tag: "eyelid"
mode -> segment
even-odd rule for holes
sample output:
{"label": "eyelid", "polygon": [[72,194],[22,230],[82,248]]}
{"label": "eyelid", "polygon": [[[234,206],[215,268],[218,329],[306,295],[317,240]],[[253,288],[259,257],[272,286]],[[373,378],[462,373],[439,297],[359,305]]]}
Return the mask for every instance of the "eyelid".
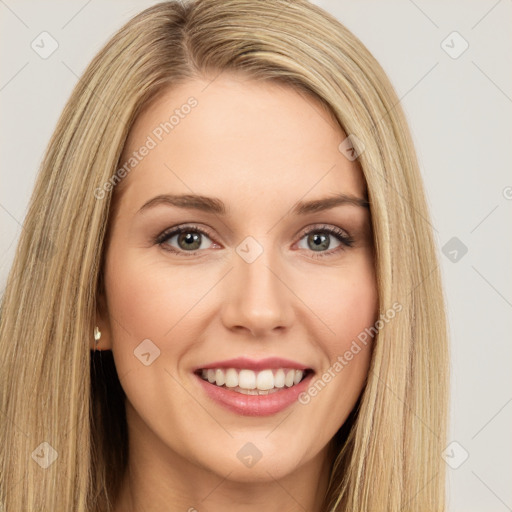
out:
{"label": "eyelid", "polygon": [[327,232],[331,234],[336,234],[352,241],[351,237],[348,232],[344,229],[334,225],[328,224],[317,223],[308,226],[299,231],[296,236],[302,239],[306,235],[312,232],[319,232],[323,231]]}

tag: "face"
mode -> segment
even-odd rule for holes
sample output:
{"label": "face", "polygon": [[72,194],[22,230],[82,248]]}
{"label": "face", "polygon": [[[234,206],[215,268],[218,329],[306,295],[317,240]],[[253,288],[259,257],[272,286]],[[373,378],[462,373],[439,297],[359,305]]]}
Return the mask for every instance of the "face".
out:
{"label": "face", "polygon": [[[156,458],[180,461],[236,481],[262,481],[285,476],[326,455],[326,446],[346,419],[364,387],[372,349],[369,343],[348,361],[345,355],[359,334],[374,323],[378,311],[369,209],[357,203],[365,196],[365,181],[356,163],[347,159],[337,148],[346,136],[317,101],[277,83],[262,83],[224,74],[209,84],[200,80],[187,82],[157,98],[136,120],[125,148],[123,164],[137,151],[137,164],[118,186],[119,202],[113,216],[105,263],[105,296],[101,298],[98,324],[103,332],[101,348],[112,349],[119,378],[127,396],[127,417],[132,443],[141,445]],[[315,201],[345,197],[344,201],[329,206]],[[316,383],[316,393],[307,391]]]}

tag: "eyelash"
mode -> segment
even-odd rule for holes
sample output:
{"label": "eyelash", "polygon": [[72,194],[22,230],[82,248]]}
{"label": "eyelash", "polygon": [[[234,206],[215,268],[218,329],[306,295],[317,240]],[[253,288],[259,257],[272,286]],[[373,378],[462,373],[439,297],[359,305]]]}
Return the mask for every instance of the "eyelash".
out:
{"label": "eyelash", "polygon": [[[326,225],[316,226],[306,231],[301,233],[300,240],[309,234],[317,232],[332,235],[342,244],[335,249],[319,252],[313,255],[314,258],[319,258],[331,256],[340,251],[344,250],[348,247],[352,247],[355,240],[339,228]],[[204,250],[189,251],[177,250],[173,247],[167,244],[167,247],[164,247],[164,243],[171,238],[184,232],[197,232],[209,238],[213,241],[213,238],[209,232],[195,225],[186,225],[168,229],[159,235],[153,242],[159,245],[165,250],[175,254],[182,255],[186,257],[195,255]],[[314,253],[316,251],[309,251]]]}

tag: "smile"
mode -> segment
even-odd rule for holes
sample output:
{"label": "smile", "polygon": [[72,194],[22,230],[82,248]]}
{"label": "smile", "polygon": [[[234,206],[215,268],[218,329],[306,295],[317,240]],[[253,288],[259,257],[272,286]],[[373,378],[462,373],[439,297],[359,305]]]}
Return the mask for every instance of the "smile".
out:
{"label": "smile", "polygon": [[279,357],[269,357],[257,360],[245,357],[239,357],[234,359],[212,362],[194,367],[193,372],[200,392],[214,404],[231,413],[244,416],[269,416],[280,412],[298,402],[299,395],[306,390],[311,383],[315,371],[302,363]]}
{"label": "smile", "polygon": [[248,395],[267,395],[273,393],[278,392],[284,388],[289,388],[300,383],[310,370],[304,370],[284,368],[272,369],[264,369],[260,371],[256,371],[248,369],[227,368],[210,368],[208,369],[202,369],[198,372],[203,380],[220,387],[227,388],[235,392]]}

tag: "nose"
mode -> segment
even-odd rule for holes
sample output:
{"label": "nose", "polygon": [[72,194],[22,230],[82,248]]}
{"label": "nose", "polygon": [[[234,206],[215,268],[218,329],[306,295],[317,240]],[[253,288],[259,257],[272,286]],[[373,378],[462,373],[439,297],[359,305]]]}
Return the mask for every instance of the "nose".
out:
{"label": "nose", "polygon": [[252,264],[245,261],[235,253],[234,260],[234,268],[229,274],[225,287],[225,298],[221,315],[224,326],[232,331],[246,331],[256,338],[262,338],[274,335],[289,328],[293,321],[294,314],[292,301],[293,295],[277,262],[269,256],[270,250],[266,249]]}

